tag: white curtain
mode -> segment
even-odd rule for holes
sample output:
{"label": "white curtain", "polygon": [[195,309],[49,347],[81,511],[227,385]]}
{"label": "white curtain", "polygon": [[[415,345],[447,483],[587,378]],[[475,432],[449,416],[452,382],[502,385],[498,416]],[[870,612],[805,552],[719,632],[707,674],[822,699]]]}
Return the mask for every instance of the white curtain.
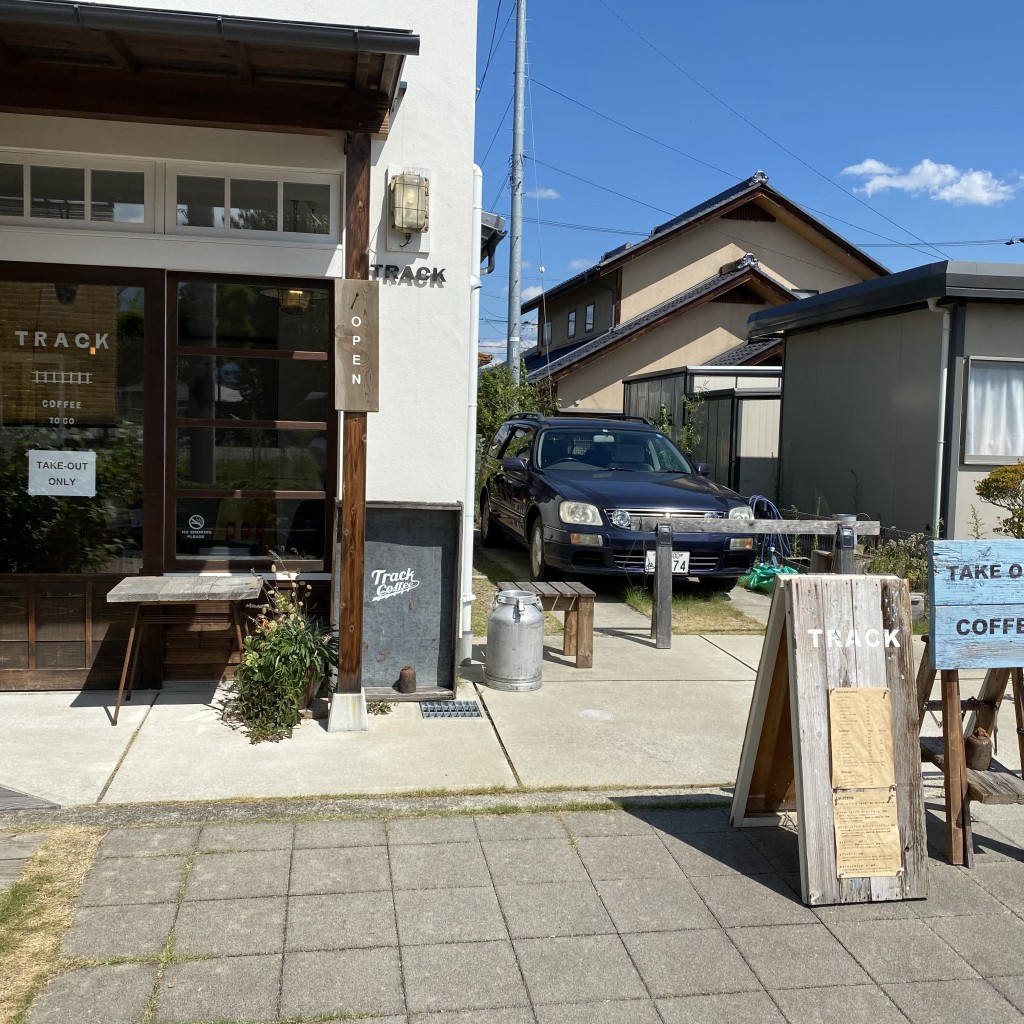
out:
{"label": "white curtain", "polygon": [[965,457],[1024,458],[1024,362],[975,361],[970,362],[966,422]]}

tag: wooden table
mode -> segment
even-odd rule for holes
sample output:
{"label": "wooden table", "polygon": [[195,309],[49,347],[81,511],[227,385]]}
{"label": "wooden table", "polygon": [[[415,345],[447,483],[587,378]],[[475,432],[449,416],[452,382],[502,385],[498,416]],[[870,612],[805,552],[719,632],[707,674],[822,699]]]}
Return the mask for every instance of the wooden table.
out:
{"label": "wooden table", "polygon": [[112,725],[117,724],[122,699],[131,699],[140,646],[138,642],[145,625],[191,622],[195,613],[183,611],[182,606],[204,604],[210,602],[225,602],[229,604],[238,649],[241,654],[243,641],[241,603],[258,599],[263,589],[263,578],[252,576],[178,575],[157,577],[127,577],[110,590],[106,598],[111,603],[135,603]]}

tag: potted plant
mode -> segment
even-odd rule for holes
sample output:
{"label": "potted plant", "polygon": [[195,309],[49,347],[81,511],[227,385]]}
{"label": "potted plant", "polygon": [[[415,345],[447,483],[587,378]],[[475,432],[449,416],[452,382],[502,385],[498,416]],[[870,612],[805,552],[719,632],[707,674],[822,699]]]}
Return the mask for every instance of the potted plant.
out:
{"label": "potted plant", "polygon": [[266,600],[243,643],[241,659],[234,676],[229,714],[245,725],[252,743],[289,737],[322,684],[330,667],[338,665],[338,638],[329,626],[307,612],[306,603],[311,586],[296,582],[294,589],[280,590],[264,582]]}

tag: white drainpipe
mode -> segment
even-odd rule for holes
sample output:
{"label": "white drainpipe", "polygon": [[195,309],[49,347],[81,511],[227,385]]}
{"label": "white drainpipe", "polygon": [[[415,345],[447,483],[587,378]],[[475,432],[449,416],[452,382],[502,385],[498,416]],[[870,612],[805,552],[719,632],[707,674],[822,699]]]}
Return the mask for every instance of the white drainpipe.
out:
{"label": "white drainpipe", "polygon": [[[476,431],[478,380],[479,312],[481,281],[479,274],[475,272],[470,279],[470,320],[467,395],[466,488],[464,502],[462,538],[462,611],[461,630],[458,656],[460,665],[468,663],[472,655],[473,551],[474,511],[476,492]],[[481,168],[473,164],[473,208],[471,229],[472,265],[479,268],[480,258],[483,174]]]}
{"label": "white drainpipe", "polygon": [[927,299],[928,310],[943,315],[940,352],[939,397],[935,462],[934,499],[932,522],[932,536],[937,539],[940,535],[940,524],[942,516],[942,488],[945,459],[945,427],[949,354],[951,330],[951,313],[949,307],[939,307],[937,297]]}

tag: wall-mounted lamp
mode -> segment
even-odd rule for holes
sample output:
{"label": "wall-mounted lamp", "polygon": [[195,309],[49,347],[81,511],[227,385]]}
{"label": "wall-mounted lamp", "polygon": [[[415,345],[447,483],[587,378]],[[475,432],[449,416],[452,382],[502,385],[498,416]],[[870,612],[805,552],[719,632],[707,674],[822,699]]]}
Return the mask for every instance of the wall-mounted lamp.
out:
{"label": "wall-mounted lamp", "polygon": [[407,238],[413,233],[426,231],[429,223],[429,180],[422,175],[406,171],[393,176],[390,183],[390,211],[392,226],[398,231],[406,234]]}
{"label": "wall-mounted lamp", "polygon": [[267,288],[261,289],[260,294],[277,300],[282,310],[287,313],[294,315],[301,315],[308,311],[312,298],[312,292],[299,288]]}
{"label": "wall-mounted lamp", "polygon": [[78,285],[71,283],[55,283],[54,288],[55,296],[58,302],[63,305],[69,305],[74,302],[77,294]]}

